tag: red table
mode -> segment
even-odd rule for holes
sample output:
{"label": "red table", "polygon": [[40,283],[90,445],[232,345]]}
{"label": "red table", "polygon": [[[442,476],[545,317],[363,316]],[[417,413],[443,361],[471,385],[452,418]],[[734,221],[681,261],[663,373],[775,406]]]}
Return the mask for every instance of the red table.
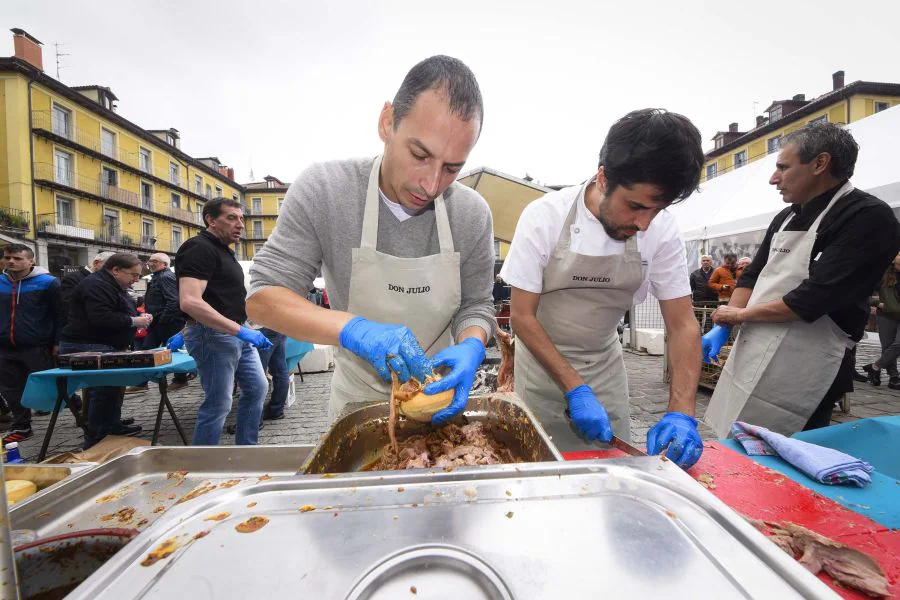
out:
{"label": "red table", "polygon": [[[790,521],[866,553],[878,562],[887,576],[891,596],[900,598],[900,530],[891,530],[824,497],[780,473],[758,464],[747,457],[715,442],[707,442],[701,460],[687,472],[696,479],[702,474],[712,475],[716,488],[708,490],[741,515],[757,519],[776,521]],[[622,457],[626,455],[616,449],[563,453],[567,460]],[[835,585],[829,576],[823,573],[818,576],[842,597],[850,599],[865,599],[867,595]]]}

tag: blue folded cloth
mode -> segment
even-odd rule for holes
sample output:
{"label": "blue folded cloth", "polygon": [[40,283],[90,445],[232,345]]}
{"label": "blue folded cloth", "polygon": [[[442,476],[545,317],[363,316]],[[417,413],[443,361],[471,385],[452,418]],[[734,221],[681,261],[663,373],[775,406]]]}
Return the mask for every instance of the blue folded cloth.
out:
{"label": "blue folded cloth", "polygon": [[778,456],[820,483],[832,485],[849,484],[864,487],[871,482],[870,474],[874,469],[870,464],[839,451],[788,437],[772,432],[766,428],[736,421],[732,426],[732,434],[749,455],[765,455]]}

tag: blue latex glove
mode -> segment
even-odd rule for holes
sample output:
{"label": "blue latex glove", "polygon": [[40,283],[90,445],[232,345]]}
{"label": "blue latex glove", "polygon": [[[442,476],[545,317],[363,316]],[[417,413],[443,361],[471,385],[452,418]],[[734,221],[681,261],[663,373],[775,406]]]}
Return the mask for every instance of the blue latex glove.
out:
{"label": "blue latex glove", "polygon": [[583,384],[565,393],[568,404],[569,417],[583,437],[588,441],[599,440],[607,443],[611,441],[613,434],[607,413],[588,385]]}
{"label": "blue latex glove", "polygon": [[651,455],[659,454],[667,446],[669,446],[665,456],[686,470],[695,464],[701,456],[703,451],[703,444],[697,428],[697,420],[690,416],[679,412],[668,412],[660,420],[647,434],[647,452]]}
{"label": "blue latex glove", "polygon": [[178,332],[169,339],[166,344],[166,348],[171,351],[178,351],[183,347],[185,342],[184,337],[182,332]]}
{"label": "blue latex glove", "polygon": [[434,414],[431,421],[433,425],[442,425],[464,410],[473,384],[476,371],[483,361],[485,356],[485,347],[481,340],[474,338],[467,338],[458,344],[450,346],[434,356],[433,363],[434,368],[449,366],[453,370],[440,380],[425,387],[425,394],[436,394],[455,387],[453,400],[448,407]]}
{"label": "blue latex glove", "polygon": [[241,326],[239,331],[235,337],[254,346],[259,349],[266,350],[271,349],[273,346],[272,342],[260,331]]}
{"label": "blue latex glove", "polygon": [[718,363],[718,354],[722,347],[727,343],[730,333],[730,327],[727,326],[715,325],[709,332],[702,336],[702,355],[704,363],[709,363],[714,360]]}
{"label": "blue latex glove", "polygon": [[432,365],[413,333],[406,326],[373,322],[358,316],[350,320],[342,329],[339,336],[340,345],[370,363],[381,378],[386,382],[391,382],[389,366],[403,383],[415,376],[421,382],[432,372]]}

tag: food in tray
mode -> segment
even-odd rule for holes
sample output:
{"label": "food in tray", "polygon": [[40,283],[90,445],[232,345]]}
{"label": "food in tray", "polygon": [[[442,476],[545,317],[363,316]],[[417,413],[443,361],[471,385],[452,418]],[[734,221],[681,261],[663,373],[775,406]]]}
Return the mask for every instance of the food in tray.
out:
{"label": "food in tray", "polygon": [[14,479],[5,481],[5,486],[8,504],[14,504],[28,497],[37,493],[37,486],[34,482],[27,480],[16,480]]}
{"label": "food in tray", "polygon": [[394,470],[435,467],[440,468],[451,468],[457,466],[504,464],[522,462],[509,448],[495,438],[482,421],[475,421],[462,426],[452,423],[424,434],[412,435],[395,446],[393,442],[385,446],[378,460],[368,466],[364,470]]}
{"label": "food in tray", "polygon": [[428,422],[435,413],[447,407],[453,400],[454,390],[450,389],[438,394],[430,395],[424,393],[424,388],[427,384],[440,380],[440,375],[435,373],[431,376],[426,377],[424,384],[414,377],[401,384],[396,373],[391,371],[392,382],[388,429],[392,447],[397,449],[396,436],[396,426],[399,415],[398,411],[409,418],[421,422]]}
{"label": "food in tray", "polygon": [[515,339],[510,333],[498,328],[496,333],[496,337],[501,353],[501,361],[497,375],[497,386],[496,391],[501,392],[514,392],[514,361]]}

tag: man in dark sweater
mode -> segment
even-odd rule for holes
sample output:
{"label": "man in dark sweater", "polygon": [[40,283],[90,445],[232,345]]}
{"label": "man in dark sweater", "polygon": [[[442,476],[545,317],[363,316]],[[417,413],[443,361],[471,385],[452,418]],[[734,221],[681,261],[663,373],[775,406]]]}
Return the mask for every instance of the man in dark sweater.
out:
{"label": "man in dark sweater", "polygon": [[62,327],[66,326],[68,315],[68,306],[73,292],[79,283],[92,273],[96,272],[102,269],[105,262],[115,252],[107,251],[99,253],[94,257],[90,266],[82,267],[77,270],[67,274],[61,279],[60,286],[60,291],[62,306]]}
{"label": "man in dark sweater", "polygon": [[16,442],[32,437],[31,420],[31,411],[21,405],[21,398],[29,373],[53,368],[58,346],[60,323],[60,282],[44,270],[35,267],[33,250],[23,244],[12,244],[3,249],[7,264],[6,273],[0,276],[0,392],[8,403],[13,417],[11,428],[3,438],[3,443]]}
{"label": "man in dark sweater", "polygon": [[[100,352],[123,351],[131,344],[136,329],[149,326],[154,318],[148,314],[139,316],[134,303],[126,291],[140,278],[143,266],[138,258],[132,254],[120,253],[110,257],[101,270],[86,277],[75,289],[70,300],[68,322],[61,335],[60,351],[64,354],[89,351]],[[121,404],[123,387],[98,387],[85,390],[91,397],[87,418],[88,429],[85,434],[84,449],[90,448],[108,434],[132,435],[142,431],[140,426],[123,425],[121,421]]]}
{"label": "man in dark sweater", "polygon": [[694,304],[714,302],[718,302],[718,293],[707,285],[713,272],[712,263],[712,256],[704,254],[701,258],[701,267],[690,274],[690,279],[689,281],[692,293],[692,300]]}
{"label": "man in dark sweater", "polygon": [[[184,317],[179,308],[177,279],[169,267],[170,257],[163,253],[156,253],[150,256],[147,264],[152,274],[144,297],[145,311],[153,316],[153,321],[147,331],[147,335],[144,341],[144,347],[148,349],[162,346],[185,326]],[[187,386],[188,377],[186,373],[174,374],[173,381],[168,388],[169,393]],[[139,392],[148,389],[148,384],[127,388],[126,393]]]}

